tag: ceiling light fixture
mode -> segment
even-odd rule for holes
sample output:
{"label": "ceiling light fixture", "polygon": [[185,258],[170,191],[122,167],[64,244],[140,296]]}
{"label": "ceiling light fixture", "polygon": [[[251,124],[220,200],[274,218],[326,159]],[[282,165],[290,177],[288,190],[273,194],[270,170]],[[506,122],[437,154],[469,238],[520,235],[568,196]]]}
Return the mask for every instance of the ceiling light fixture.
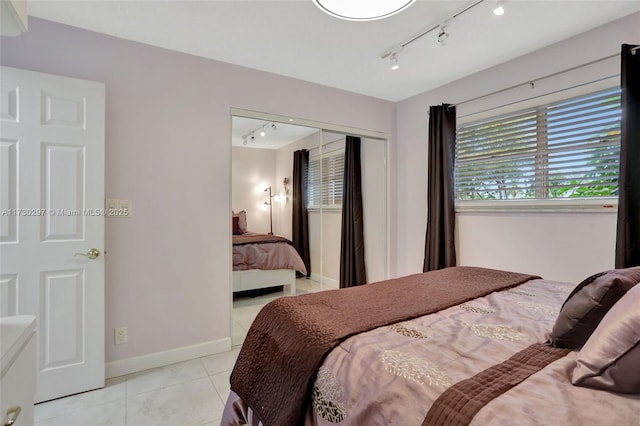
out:
{"label": "ceiling light fixture", "polygon": [[493,10],[493,14],[497,16],[501,16],[504,15],[505,12],[504,7],[504,0],[498,0],[494,9]]}
{"label": "ceiling light fixture", "polygon": [[242,136],[243,141],[243,145],[247,145],[247,141],[255,142],[256,136],[255,138],[256,131],[262,137],[266,136],[265,128],[270,125],[272,130],[276,130],[276,125],[272,122],[264,122],[250,130]]}
{"label": "ceiling light fixture", "polygon": [[401,50],[410,44],[415,42],[430,33],[439,30],[438,41],[443,46],[450,35],[444,30],[446,25],[453,22],[456,18],[483,3],[486,0],[472,0],[451,13],[442,17],[434,22],[434,24],[424,27],[420,30],[385,50],[380,54],[380,58],[385,59],[392,55],[392,54]]}
{"label": "ceiling light fixture", "polygon": [[442,46],[444,47],[446,45],[447,41],[450,36],[447,32],[446,30],[446,26],[442,25],[444,26],[440,26],[440,30],[437,38],[437,42]]}
{"label": "ceiling light fixture", "polygon": [[275,123],[272,123],[271,126],[272,130],[275,131],[277,130],[277,127]]}
{"label": "ceiling light fixture", "polygon": [[391,54],[390,58],[391,70],[395,70],[399,69],[398,58],[398,54],[399,53],[395,52]]}
{"label": "ceiling light fixture", "polygon": [[317,7],[327,14],[341,19],[357,21],[367,21],[380,19],[388,17],[400,12],[408,7],[416,1],[414,0],[313,0]]}

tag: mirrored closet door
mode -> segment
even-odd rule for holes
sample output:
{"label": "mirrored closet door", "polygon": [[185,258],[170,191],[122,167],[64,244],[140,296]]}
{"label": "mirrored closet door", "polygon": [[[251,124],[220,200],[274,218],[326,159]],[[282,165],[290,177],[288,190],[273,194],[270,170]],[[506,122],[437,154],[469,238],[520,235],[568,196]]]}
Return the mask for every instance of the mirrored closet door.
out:
{"label": "mirrored closet door", "polygon": [[[231,200],[234,234],[232,288],[234,303],[233,334],[235,345],[246,330],[262,305],[277,297],[338,288],[340,276],[340,255],[345,147],[346,132],[301,125],[267,115],[263,118],[232,116],[232,177]],[[349,133],[361,137],[361,172],[365,252],[367,283],[387,279],[387,203],[386,140]],[[292,250],[301,257],[296,261],[288,259]],[[300,230],[305,226],[300,214],[306,215],[306,234]],[[306,200],[301,204],[303,188]],[[308,251],[305,257],[305,245]]]}

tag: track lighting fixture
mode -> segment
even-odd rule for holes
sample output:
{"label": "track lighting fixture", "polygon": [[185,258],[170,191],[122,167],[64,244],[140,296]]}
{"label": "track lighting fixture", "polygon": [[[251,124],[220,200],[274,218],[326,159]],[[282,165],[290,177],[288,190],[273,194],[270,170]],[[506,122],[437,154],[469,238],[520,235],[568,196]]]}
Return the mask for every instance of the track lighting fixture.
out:
{"label": "track lighting fixture", "polygon": [[391,54],[390,59],[391,70],[395,70],[399,69],[398,58],[398,54],[399,53],[395,52]]}
{"label": "track lighting fixture", "polygon": [[504,0],[498,0],[494,9],[493,10],[493,14],[497,16],[501,16],[504,15],[505,12],[504,7]]}
{"label": "track lighting fixture", "polygon": [[445,46],[450,35],[446,31],[446,26],[441,26],[440,29],[437,39],[437,41],[440,45],[444,47]]}
{"label": "track lighting fixture", "polygon": [[[397,55],[394,61],[393,55],[402,50],[410,44],[415,42],[428,34],[437,31],[437,41],[441,46],[445,46],[450,36],[447,30],[447,26],[455,21],[455,19],[481,4],[486,0],[471,0],[454,11],[432,22],[432,23],[383,51],[380,55],[380,58],[385,59],[391,56],[392,65],[392,69],[396,69],[393,62],[397,61]],[[508,0],[498,0],[494,13],[499,13],[499,6],[504,14],[504,3]]]}
{"label": "track lighting fixture", "polygon": [[265,137],[267,132],[266,133],[266,129],[270,128],[274,131],[278,129],[274,122],[263,122],[259,125],[250,130],[242,136],[243,141],[243,145],[247,145],[247,141],[255,142],[256,138],[256,133],[261,137]]}

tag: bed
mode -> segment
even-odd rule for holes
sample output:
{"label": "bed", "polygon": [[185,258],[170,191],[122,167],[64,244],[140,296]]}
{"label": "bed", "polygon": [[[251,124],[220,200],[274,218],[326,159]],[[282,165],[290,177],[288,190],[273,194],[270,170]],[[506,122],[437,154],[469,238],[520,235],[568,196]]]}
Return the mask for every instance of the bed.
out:
{"label": "bed", "polygon": [[[579,387],[573,384],[580,366],[590,366],[587,352],[594,338],[611,338],[611,323],[617,326],[619,311],[633,312],[636,332],[640,327],[637,309],[640,297],[640,267],[622,280],[612,270],[590,277],[579,285],[546,280],[531,275],[469,267],[456,267],[357,287],[279,299],[265,306],[252,324],[231,376],[231,389],[221,425],[259,424],[272,425],[387,425],[481,425],[504,424],[533,425],[545,424],[564,425],[640,425],[640,373],[637,350],[640,340],[637,334],[614,342],[624,342],[604,346],[622,351],[619,366],[627,365],[623,377],[632,384],[622,392],[609,390],[607,380],[587,374],[578,377]],[[588,340],[581,349],[564,348],[554,344],[575,335]],[[598,305],[580,319],[571,309],[597,299]],[[611,374],[620,381],[620,370]],[[594,324],[594,313],[602,316]]]}
{"label": "bed", "polygon": [[240,235],[233,235],[233,291],[237,292],[272,287],[281,285],[289,286],[290,294],[295,295],[296,271],[305,276],[307,272],[304,263],[293,246],[291,241],[281,236],[247,232]]}

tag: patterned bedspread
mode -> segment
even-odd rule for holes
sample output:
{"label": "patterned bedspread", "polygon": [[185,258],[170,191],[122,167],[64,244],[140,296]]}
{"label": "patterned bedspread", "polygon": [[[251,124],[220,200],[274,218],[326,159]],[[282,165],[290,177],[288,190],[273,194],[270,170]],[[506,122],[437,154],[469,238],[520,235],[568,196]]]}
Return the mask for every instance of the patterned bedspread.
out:
{"label": "patterned bedspread", "polygon": [[[305,418],[306,425],[421,425],[431,406],[446,389],[508,359],[532,344],[546,342],[561,305],[575,284],[536,279],[506,291],[496,292],[438,312],[365,332],[346,339],[330,352],[323,362],[313,383],[312,395]],[[569,380],[575,364],[576,351],[553,362],[489,403],[477,412],[471,423],[479,426],[499,424],[538,425],[640,425],[640,395],[621,395],[572,385]],[[259,422],[250,408],[232,392],[229,398],[223,424],[239,424],[246,419],[251,425]]]}
{"label": "patterned bedspread", "polygon": [[[421,425],[433,403],[449,386],[475,375],[535,343],[545,343],[562,304],[574,285],[543,280],[532,280],[514,289],[499,292],[426,316],[374,330],[348,339],[330,353],[323,363],[314,385],[312,403],[307,411],[306,424],[321,425],[341,424],[346,425],[377,424]],[[623,396],[571,385],[569,378],[575,364],[573,353],[551,364],[482,408],[473,419],[472,425],[514,424],[523,425],[570,425],[639,424],[640,397]]]}
{"label": "patterned bedspread", "polygon": [[282,236],[250,233],[237,236],[233,236],[233,271],[239,271],[257,269],[265,270],[292,269],[306,275],[307,271],[303,261],[290,241]]}

